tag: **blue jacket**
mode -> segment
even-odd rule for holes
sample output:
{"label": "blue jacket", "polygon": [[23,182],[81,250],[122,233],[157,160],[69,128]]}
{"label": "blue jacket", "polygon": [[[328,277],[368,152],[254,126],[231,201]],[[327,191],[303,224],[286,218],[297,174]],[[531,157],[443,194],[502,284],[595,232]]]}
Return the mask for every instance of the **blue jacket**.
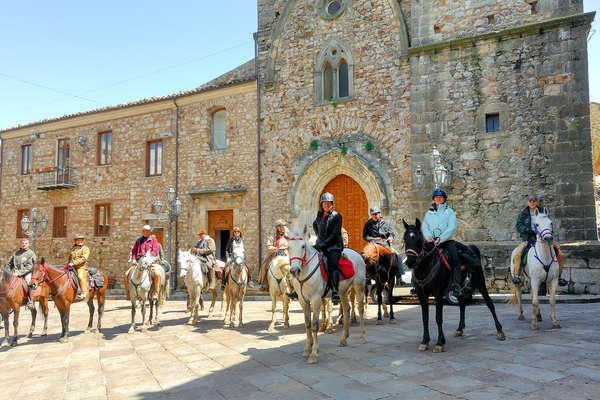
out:
{"label": "blue jacket", "polygon": [[453,210],[445,203],[440,205],[437,211],[433,206],[426,212],[423,223],[422,228],[423,233],[426,239],[435,237],[439,237],[440,243],[442,243],[451,239],[456,229],[456,216]]}

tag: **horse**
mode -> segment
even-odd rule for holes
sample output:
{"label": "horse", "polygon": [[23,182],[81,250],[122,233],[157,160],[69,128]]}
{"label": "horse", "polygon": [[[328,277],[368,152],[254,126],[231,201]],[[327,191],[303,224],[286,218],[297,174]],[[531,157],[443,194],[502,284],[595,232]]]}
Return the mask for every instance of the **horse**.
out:
{"label": "horse", "polygon": [[140,259],[140,262],[130,261],[134,268],[130,271],[128,279],[129,290],[131,305],[131,325],[128,332],[132,334],[135,330],[135,324],[136,304],[138,301],[141,307],[142,318],[141,329],[146,330],[145,320],[146,304],[146,300],[149,299],[150,311],[148,326],[152,324],[153,309],[156,309],[155,324],[159,324],[158,316],[160,307],[164,299],[165,288],[163,282],[165,282],[165,274],[163,268],[155,268],[155,273],[159,273],[160,283],[158,288],[152,288],[152,280],[150,270],[156,262],[155,258],[150,253],[149,249],[145,256]]}
{"label": "horse", "polygon": [[[556,296],[559,274],[559,268],[558,257],[554,255],[553,242],[553,227],[551,219],[547,215],[536,210],[533,221],[537,238],[535,245],[529,249],[526,262],[522,267],[524,274],[529,280],[531,285],[532,305],[532,319],[530,325],[531,329],[538,329],[537,322],[542,320],[539,305],[538,292],[540,285],[544,282],[549,282],[550,301],[552,328],[560,328],[561,326],[557,319],[555,311]],[[518,304],[519,308],[519,320],[524,320],[522,304],[521,303],[522,285],[515,284],[512,291],[512,298],[510,302],[512,305]],[[511,275],[514,276],[514,260],[517,255],[517,249],[512,251],[511,260]]]}
{"label": "horse", "polygon": [[179,249],[178,261],[181,278],[184,280],[188,295],[188,306],[191,314],[188,323],[194,325],[196,325],[198,321],[198,312],[200,307],[200,303],[202,299],[202,289],[207,286],[209,281],[206,276],[202,273],[202,267],[199,259],[190,252]]}
{"label": "horse", "polygon": [[[13,308],[14,314],[13,319],[14,337],[10,344],[13,347],[17,345],[18,335],[18,324],[20,309],[27,297],[25,279],[12,274],[9,270],[0,268],[0,311],[5,328],[5,339],[0,346],[4,347],[9,344],[9,308]],[[44,316],[44,325],[41,336],[43,337],[47,336],[48,308],[49,289],[47,286],[42,288],[36,293],[32,294],[32,302],[38,301],[40,303],[42,312]],[[32,337],[35,327],[37,312],[36,308],[31,309],[32,318],[30,330],[27,336],[28,338]]]}
{"label": "horse", "polygon": [[[383,297],[382,292],[385,288],[388,292],[388,298],[391,300],[395,281],[395,268],[397,268],[397,256],[391,250],[376,242],[370,242],[363,248],[362,255],[365,262],[367,271],[371,278],[375,280],[376,284],[376,288],[378,309],[377,322],[378,325],[382,323],[382,309]],[[389,324],[396,324],[393,309],[393,302],[390,301]]]}
{"label": "horse", "polygon": [[[403,220],[405,229],[404,238],[407,260],[406,265],[413,270],[413,284],[421,306],[423,326],[423,335],[421,343],[418,347],[419,351],[427,350],[430,340],[428,323],[429,313],[428,297],[434,295],[436,310],[436,321],[438,328],[438,340],[433,349],[434,354],[444,351],[445,339],[442,327],[444,298],[451,279],[451,270],[437,245],[426,249],[424,237],[421,230],[421,222],[417,217],[415,225],[409,225]],[[460,249],[474,253],[475,257],[469,257],[469,269],[473,288],[480,291],[493,317],[496,327],[498,340],[506,340],[501,325],[497,318],[494,306],[486,288],[483,270],[481,265],[479,249],[475,245],[465,246]],[[454,336],[463,336],[465,325],[465,310],[468,299],[462,296],[458,298],[460,310],[460,319],[458,328]]]}
{"label": "horse", "polygon": [[[58,340],[62,343],[68,343],[70,310],[71,305],[80,301],[75,301],[77,292],[77,273],[75,269],[67,266],[61,267],[56,267],[44,264],[39,264],[33,269],[30,288],[34,289],[46,283],[49,288],[49,292],[52,297],[56,307],[58,308],[61,319],[61,324],[62,328],[61,335]],[[101,320],[104,307],[104,294],[108,285],[108,277],[102,273],[105,282],[103,288],[97,290],[98,304],[98,331],[101,331]],[[90,290],[87,298],[88,308],[90,312],[90,321],[86,330],[90,330],[94,311],[93,298],[97,291]]]}
{"label": "horse", "polygon": [[280,295],[283,305],[284,327],[289,329],[289,297],[285,294],[289,291],[287,277],[290,270],[290,264],[289,257],[285,256],[275,256],[269,264],[267,276],[270,297],[272,302],[272,319],[267,331],[274,331],[276,318],[275,316],[277,299]]}
{"label": "horse", "polygon": [[[321,300],[328,284],[319,269],[323,263],[320,253],[310,245],[308,240],[296,233],[292,233],[288,239],[289,245],[291,267],[290,271],[293,277],[292,281],[304,313],[307,340],[303,355],[308,357],[308,363],[317,363],[319,348],[318,343],[319,317],[321,305]],[[353,250],[345,248],[341,256],[351,261],[354,267],[354,274],[351,278],[339,280],[339,290],[344,318],[343,330],[338,346],[346,346],[349,335],[349,316],[348,289],[353,286],[358,298],[358,306],[360,317],[360,330],[359,343],[365,343],[364,316],[364,308],[365,264],[360,254]]]}
{"label": "horse", "polygon": [[[227,280],[225,291],[227,294],[227,302],[224,320],[224,324],[231,326],[229,327],[243,326],[243,303],[249,277],[249,271],[244,261],[244,252],[243,248],[234,248],[233,252],[231,265]],[[239,300],[239,320],[237,326],[235,321],[236,315],[236,308]]]}
{"label": "horse", "polygon": [[[89,311],[89,318],[88,325],[85,332],[93,332],[94,330],[92,327],[95,309],[93,301],[96,297],[98,310],[97,332],[101,333],[101,325],[104,308],[106,290],[107,290],[109,282],[108,277],[103,273],[97,270],[95,271],[103,277],[103,287],[97,288],[93,284],[89,289],[89,294],[87,302]],[[91,275],[95,275],[91,273],[93,270],[91,267],[87,272]]]}
{"label": "horse", "polygon": [[[182,259],[186,264],[190,264],[195,268],[199,267],[202,275],[202,282],[201,291],[210,291],[212,296],[212,301],[208,313],[208,318],[213,317],[214,308],[217,298],[217,292],[216,288],[212,289],[209,288],[210,280],[208,276],[208,270],[202,263],[198,257],[191,252],[191,250],[183,251],[179,250],[178,260],[180,268],[182,268]],[[191,300],[188,286],[188,311],[192,311]],[[204,308],[202,294],[197,297],[202,311]],[[225,293],[224,291],[221,301],[221,306],[220,311],[222,314],[225,297]],[[184,275],[182,271],[180,275]],[[193,279],[197,281],[197,278]]]}

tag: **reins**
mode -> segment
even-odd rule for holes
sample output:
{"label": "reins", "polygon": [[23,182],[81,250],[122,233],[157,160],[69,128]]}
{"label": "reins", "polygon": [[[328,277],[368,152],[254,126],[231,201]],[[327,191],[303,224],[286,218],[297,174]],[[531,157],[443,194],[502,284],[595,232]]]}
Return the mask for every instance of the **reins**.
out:
{"label": "reins", "polygon": [[[314,269],[309,273],[307,277],[301,280],[295,276],[295,279],[299,282],[301,287],[300,290],[300,294],[306,303],[308,303],[305,298],[303,294],[303,287],[304,283],[308,281],[315,273],[320,267],[323,261],[319,252],[315,248],[315,253],[306,261],[306,247],[302,258],[298,257],[290,257],[290,263],[296,259],[301,261],[301,268],[303,268],[311,262],[313,258],[317,255],[319,261]],[[291,238],[291,237],[287,240],[305,240],[302,238]]]}

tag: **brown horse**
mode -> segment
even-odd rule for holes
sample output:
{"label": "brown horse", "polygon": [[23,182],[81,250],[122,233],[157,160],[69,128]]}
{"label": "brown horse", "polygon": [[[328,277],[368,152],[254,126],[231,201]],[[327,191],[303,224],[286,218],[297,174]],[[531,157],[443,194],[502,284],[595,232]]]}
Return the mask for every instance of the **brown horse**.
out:
{"label": "brown horse", "polygon": [[108,278],[103,272],[97,271],[103,278],[103,285],[100,289],[93,286],[89,288],[89,294],[87,302],[89,310],[89,321],[85,332],[93,332],[94,330],[92,327],[95,309],[93,300],[95,296],[97,301],[98,313],[97,330],[99,334],[101,331],[101,322],[104,310],[105,296],[106,291],[108,287],[109,282]]}
{"label": "brown horse", "polygon": [[[9,313],[8,311],[11,307],[14,311],[13,321],[14,333],[14,337],[10,344],[13,347],[17,345],[18,333],[18,324],[20,309],[27,297],[27,285],[24,278],[19,277],[13,274],[9,271],[0,267],[0,312],[4,321],[5,329],[5,339],[2,343],[2,347],[9,345]],[[37,301],[41,304],[41,308],[44,316],[44,326],[41,336],[47,336],[48,306],[49,291],[47,287],[32,293],[33,301]],[[37,311],[35,308],[31,310],[32,320],[30,330],[27,337],[32,337],[36,321]]]}
{"label": "brown horse", "polygon": [[[59,311],[61,318],[62,332],[59,341],[64,344],[68,341],[69,331],[70,306],[75,302],[77,291],[76,281],[77,279],[76,272],[65,267],[55,267],[48,265],[39,264],[34,268],[31,280],[31,287],[35,289],[38,285],[43,286],[44,281],[49,288],[55,304]],[[105,282],[103,288],[96,290],[89,290],[88,305],[90,312],[90,321],[88,327],[88,331],[91,327],[94,307],[89,303],[93,303],[93,297],[96,296],[98,300],[98,329],[100,332],[101,326],[101,319],[104,307],[104,297],[108,282],[106,275],[102,274]]]}
{"label": "brown horse", "polygon": [[[377,324],[382,324],[382,292],[385,287],[388,291],[388,298],[392,300],[392,294],[394,286],[397,264],[397,257],[390,249],[385,247],[380,244],[373,242],[369,242],[364,248],[362,253],[366,266],[367,277],[376,281],[376,287],[378,310]],[[390,301],[389,323],[394,325],[395,321],[393,310],[393,302]]]}

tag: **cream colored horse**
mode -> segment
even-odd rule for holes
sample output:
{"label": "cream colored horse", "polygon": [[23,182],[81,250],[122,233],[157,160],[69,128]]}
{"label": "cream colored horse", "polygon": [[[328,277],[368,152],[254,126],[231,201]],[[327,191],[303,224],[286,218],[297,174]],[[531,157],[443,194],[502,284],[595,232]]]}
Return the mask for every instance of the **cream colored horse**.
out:
{"label": "cream colored horse", "polygon": [[[237,248],[233,250],[232,261],[228,278],[226,285],[225,291],[227,294],[227,304],[225,313],[224,324],[233,327],[243,327],[243,303],[249,277],[246,269],[246,265],[244,261],[244,250],[241,248]],[[239,320],[236,325],[236,310],[238,301],[239,303]]]}
{"label": "cream colored horse", "polygon": [[277,256],[272,259],[269,265],[268,276],[269,292],[272,303],[272,319],[267,331],[275,331],[277,297],[281,298],[283,305],[284,328],[289,328],[289,304],[290,300],[286,294],[289,290],[287,277],[288,278],[290,267],[289,257],[285,256]]}
{"label": "cream colored horse", "polygon": [[[292,280],[295,289],[304,312],[307,341],[303,355],[308,357],[308,363],[317,363],[319,349],[318,342],[319,320],[323,295],[327,284],[320,272],[321,259],[319,254],[309,243],[306,239],[296,233],[292,233],[288,240],[289,244]],[[353,286],[357,295],[360,315],[360,330],[359,343],[365,343],[364,318],[363,310],[365,278],[365,264],[360,254],[350,249],[344,249],[342,255],[347,258],[353,263],[355,272],[352,278],[340,280],[339,285],[339,290],[344,318],[344,323],[342,335],[338,346],[346,346],[349,335],[349,319],[348,289]]]}
{"label": "cream colored horse", "polygon": [[[178,260],[180,268],[180,273],[183,277],[183,268],[182,260],[186,260],[185,263],[191,262],[194,268],[200,267],[201,275],[201,279],[195,274],[193,274],[189,277],[184,278],[188,292],[188,304],[189,310],[192,314],[190,321],[190,323],[193,322],[194,311],[192,305],[192,295],[189,290],[194,290],[193,296],[195,301],[197,300],[202,311],[204,308],[202,295],[197,295],[195,291],[195,287],[201,280],[201,292],[209,291],[212,298],[207,317],[209,318],[213,317],[214,308],[217,298],[217,289],[209,289],[210,280],[208,276],[208,270],[205,269],[197,256],[190,251],[182,251],[180,248],[179,253]],[[221,299],[220,314],[223,314],[223,307],[226,300],[224,291]],[[191,280],[192,289],[188,286],[188,279]],[[188,268],[185,267],[187,274]]]}
{"label": "cream colored horse", "polygon": [[[530,282],[531,286],[532,318],[530,325],[531,329],[538,329],[537,322],[542,320],[539,306],[538,291],[542,282],[547,282],[549,287],[550,296],[551,318],[553,328],[561,328],[560,324],[557,319],[555,311],[556,297],[556,291],[558,286],[559,270],[559,264],[554,253],[553,244],[553,235],[552,222],[546,214],[540,213],[536,210],[533,220],[537,238],[535,245],[529,249],[526,264],[522,267],[524,274]],[[515,285],[512,292],[513,296],[511,300],[511,304],[518,304],[519,310],[519,319],[524,321],[523,310],[521,303],[522,285]],[[514,276],[514,260],[518,249],[514,249],[511,255],[511,275]]]}

